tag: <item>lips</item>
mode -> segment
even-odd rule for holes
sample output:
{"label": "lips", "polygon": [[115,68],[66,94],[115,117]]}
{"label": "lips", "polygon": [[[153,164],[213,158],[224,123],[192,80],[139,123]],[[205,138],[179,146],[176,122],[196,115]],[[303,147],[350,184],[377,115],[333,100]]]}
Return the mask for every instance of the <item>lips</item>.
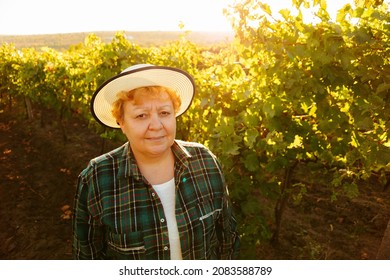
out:
{"label": "lips", "polygon": [[146,140],[153,141],[159,141],[165,138],[167,136],[157,136],[155,137],[147,137]]}

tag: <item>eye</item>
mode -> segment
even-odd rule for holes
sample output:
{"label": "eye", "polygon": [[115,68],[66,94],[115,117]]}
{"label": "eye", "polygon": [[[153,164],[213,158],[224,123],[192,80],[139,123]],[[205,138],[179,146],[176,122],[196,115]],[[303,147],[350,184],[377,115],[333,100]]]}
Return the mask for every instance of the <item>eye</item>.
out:
{"label": "eye", "polygon": [[147,115],[146,113],[143,113],[138,115],[137,114],[136,119],[144,119],[148,116]]}
{"label": "eye", "polygon": [[163,116],[167,116],[171,115],[171,112],[169,111],[164,111],[160,112],[160,115]]}

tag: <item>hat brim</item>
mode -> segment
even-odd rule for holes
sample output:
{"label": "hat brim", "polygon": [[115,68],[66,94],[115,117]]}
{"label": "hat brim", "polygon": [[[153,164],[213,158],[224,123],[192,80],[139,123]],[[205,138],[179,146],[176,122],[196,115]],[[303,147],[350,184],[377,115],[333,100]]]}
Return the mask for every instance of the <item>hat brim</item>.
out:
{"label": "hat brim", "polygon": [[129,71],[120,73],[102,84],[94,93],[91,102],[91,112],[95,119],[102,125],[112,128],[120,128],[112,114],[112,104],[116,101],[118,93],[123,90],[128,91],[141,87],[152,86],[161,86],[169,88],[175,91],[181,97],[181,105],[175,117],[182,115],[188,109],[192,102],[195,91],[195,84],[192,78],[188,73],[176,68],[151,65]]}

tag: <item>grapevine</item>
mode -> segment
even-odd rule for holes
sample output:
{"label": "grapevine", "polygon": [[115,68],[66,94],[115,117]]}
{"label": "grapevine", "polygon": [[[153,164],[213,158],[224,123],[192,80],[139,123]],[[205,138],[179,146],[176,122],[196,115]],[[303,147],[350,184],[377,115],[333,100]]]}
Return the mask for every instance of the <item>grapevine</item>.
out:
{"label": "grapevine", "polygon": [[[83,42],[64,51],[43,48],[38,50],[31,48],[17,49],[11,44],[0,45],[0,97],[11,105],[13,100],[23,100],[31,103],[36,110],[40,107],[50,108],[59,112],[60,123],[75,114],[84,119],[104,137],[111,138],[120,137],[119,131],[104,131],[91,117],[89,107],[92,93],[102,82],[131,65],[141,63],[178,67],[188,72],[194,77],[197,87],[195,99],[189,111],[178,119],[177,138],[203,143],[217,155],[223,166],[243,236],[243,246],[248,248],[263,240],[277,242],[282,223],[283,211],[288,201],[302,199],[307,188],[326,187],[332,190],[332,200],[341,194],[356,196],[361,182],[376,176],[383,185],[389,185],[390,164],[390,140],[388,136],[390,125],[390,49],[389,6],[383,1],[371,1],[369,6],[357,3],[356,7],[347,5],[338,11],[337,21],[329,21],[325,1],[292,1],[298,13],[283,10],[276,14],[265,4],[247,0],[236,4],[225,12],[231,19],[236,35],[234,43],[212,48],[197,45],[187,40],[186,36],[162,46],[142,47],[128,41],[123,33],[117,33],[110,43],[104,43],[92,33]],[[302,11],[307,8],[314,8],[319,21],[314,24],[304,22]],[[271,222],[266,219],[267,209],[258,201],[262,196],[273,202],[274,215]],[[256,257],[248,253],[247,258]]]}

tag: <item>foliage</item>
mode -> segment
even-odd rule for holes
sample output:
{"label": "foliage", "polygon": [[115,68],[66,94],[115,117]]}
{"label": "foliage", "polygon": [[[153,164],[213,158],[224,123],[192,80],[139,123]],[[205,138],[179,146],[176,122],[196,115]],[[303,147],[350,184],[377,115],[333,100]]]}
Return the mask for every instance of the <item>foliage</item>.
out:
{"label": "foliage", "polygon": [[[246,165],[248,174],[256,174],[256,185],[263,189],[265,182],[274,186],[270,190],[277,193],[278,200],[276,204],[274,241],[276,241],[282,212],[287,199],[291,193],[296,196],[308,186],[332,188],[335,199],[338,193],[344,192],[352,196],[357,194],[359,181],[366,180],[375,173],[385,181],[385,174],[389,172],[390,144],[388,137],[390,115],[388,110],[390,73],[389,56],[389,15],[388,6],[374,3],[367,8],[366,4],[358,0],[355,10],[348,4],[339,11],[336,22],[330,21],[325,1],[292,1],[298,12],[294,15],[286,10],[279,11],[282,18],[278,21],[268,5],[250,0],[242,4],[236,5],[231,13],[240,15],[234,23],[239,41],[239,52],[240,62],[247,71],[245,86],[250,88],[253,101],[240,113],[243,118],[249,110],[251,118],[257,113],[256,123],[248,126],[243,132],[255,147],[247,146],[245,153],[241,152],[241,159]],[[305,24],[302,14],[303,6],[314,9],[319,20],[318,24]],[[293,171],[306,173],[299,178],[299,183],[292,184],[291,177]]]}
{"label": "foliage", "polygon": [[[296,11],[280,10],[278,18],[266,3],[250,0],[235,4],[226,11],[236,32],[236,41],[232,44],[213,48],[202,47],[189,41],[185,34],[180,39],[158,47],[141,47],[128,41],[123,33],[118,33],[110,43],[104,43],[96,35],[89,35],[83,43],[60,52],[48,48],[20,50],[11,45],[3,44],[0,48],[0,95],[27,96],[36,104],[58,110],[62,115],[79,114],[91,123],[103,137],[118,137],[118,132],[104,131],[92,121],[89,111],[89,103],[94,89],[105,80],[132,64],[147,63],[177,67],[187,71],[194,77],[197,87],[196,97],[189,111],[178,119],[178,138],[204,143],[218,156],[223,166],[242,233],[243,258],[256,258],[254,246],[270,240],[277,242],[282,220],[283,211],[289,199],[299,203],[308,188],[329,188],[333,192],[332,200],[342,193],[352,196],[358,193],[359,183],[377,175],[383,184],[388,184],[390,153],[389,127],[390,53],[390,16],[388,6],[382,1],[356,1],[356,7],[347,4],[339,11],[336,22],[330,21],[325,0],[292,0]],[[318,21],[307,24],[302,16],[304,9],[314,9]],[[270,209],[275,213],[269,216]]]}

